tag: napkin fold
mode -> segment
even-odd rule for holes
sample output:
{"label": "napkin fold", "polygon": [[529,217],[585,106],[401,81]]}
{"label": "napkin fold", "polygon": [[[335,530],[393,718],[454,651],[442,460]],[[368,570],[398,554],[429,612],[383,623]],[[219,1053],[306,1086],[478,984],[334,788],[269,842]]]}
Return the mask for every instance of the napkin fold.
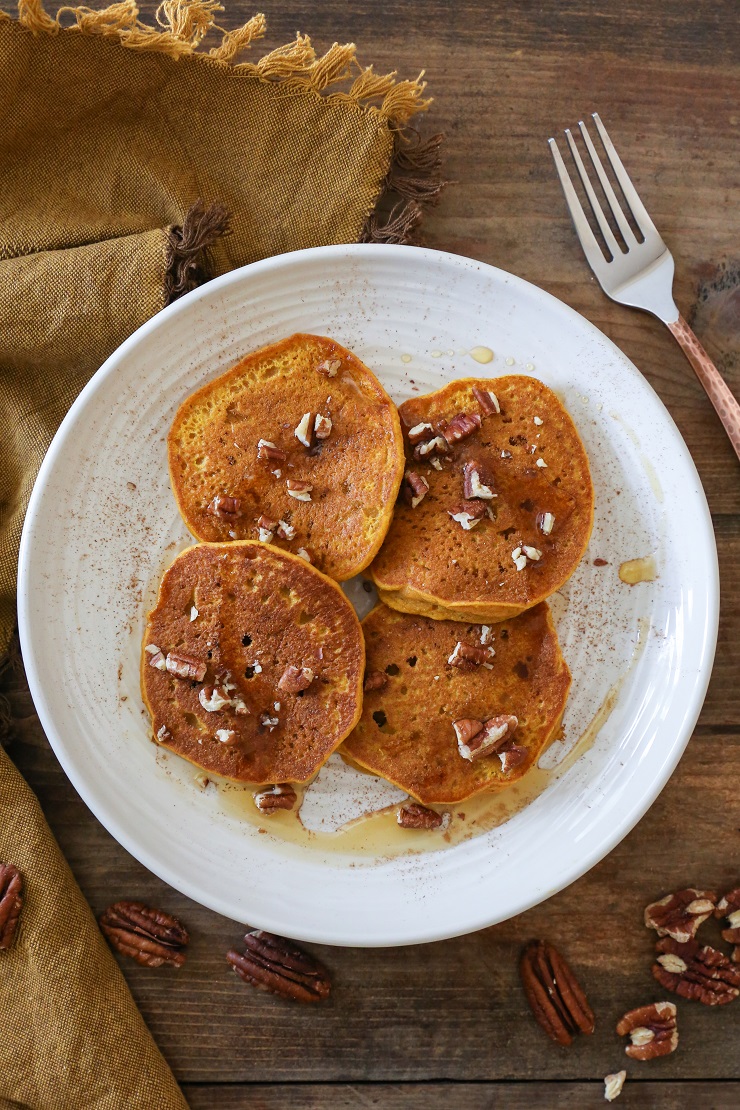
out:
{"label": "napkin fold", "polygon": [[[0,347],[0,659],[8,647],[14,622],[18,543],[30,492],[49,443],[70,404],[101,363],[131,332],[176,297],[216,274],[267,256],[316,245],[357,241],[408,242],[440,190],[439,135],[423,142],[408,122],[428,105],[422,79],[405,80],[358,65],[353,44],[334,44],[320,57],[304,34],[255,60],[239,61],[240,54],[265,33],[265,18],[259,14],[234,31],[216,27],[217,0],[164,0],[154,28],[141,21],[134,0],[122,0],[101,11],[64,7],[53,17],[38,0],[20,0],[17,21],[0,12]],[[25,875],[25,904],[13,949],[0,953],[0,1107],[19,1105],[37,1110],[171,1110],[186,1104],[154,1044],[31,791],[0,746],[0,861],[14,863]],[[218,36],[214,47],[200,49],[207,34]]]}

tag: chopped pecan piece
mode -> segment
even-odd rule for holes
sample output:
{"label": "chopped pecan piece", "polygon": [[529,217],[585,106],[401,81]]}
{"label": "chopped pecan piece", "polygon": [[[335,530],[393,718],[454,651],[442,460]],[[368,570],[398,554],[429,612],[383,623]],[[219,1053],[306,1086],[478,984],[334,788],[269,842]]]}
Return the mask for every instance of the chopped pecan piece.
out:
{"label": "chopped pecan piece", "polygon": [[327,359],[316,366],[316,370],[329,378],[335,377],[341,366],[341,360],[337,359]]}
{"label": "chopped pecan piece", "polygon": [[484,722],[477,719],[471,719],[463,718],[453,721],[453,727],[460,750],[465,746],[469,747],[471,740],[480,734],[484,728]]}
{"label": "chopped pecan piece", "polygon": [[156,734],[156,738],[158,742],[163,743],[167,743],[172,740],[172,736],[166,725],[162,725]]}
{"label": "chopped pecan piece", "polygon": [[647,906],[644,913],[644,922],[646,927],[655,929],[659,936],[669,936],[680,942],[687,942],[695,936],[700,925],[713,913],[718,900],[716,894],[710,891],[701,891],[691,888],[686,888],[666,896],[662,899]]}
{"label": "chopped pecan piece", "polygon": [[128,956],[144,966],[158,967],[164,964],[175,967],[183,966],[186,958],[184,950],[189,940],[189,933],[175,917],[137,902],[122,901],[109,906],[99,918],[100,928],[112,946],[122,954]]}
{"label": "chopped pecan piece", "polygon": [[537,526],[543,535],[550,535],[553,529],[555,521],[554,515],[550,512],[542,512],[537,515]]}
{"label": "chopped pecan piece", "polygon": [[253,794],[254,803],[260,811],[268,815],[278,810],[292,810],[297,799],[296,793],[291,784],[282,783],[274,785]]}
{"label": "chopped pecan piece", "polygon": [[740,963],[740,886],[722,897],[715,908],[715,916],[719,918],[726,917],[729,928],[722,931],[722,936],[725,941],[735,945],[732,958],[734,962]]}
{"label": "chopped pecan piece", "polygon": [[279,448],[271,441],[260,439],[257,446],[257,458],[260,460],[275,461],[281,463],[285,462],[287,458],[287,453]]}
{"label": "chopped pecan piece", "polygon": [[416,508],[424,498],[429,490],[429,485],[426,479],[414,471],[406,471],[402,487],[402,495],[405,502],[412,508]]}
{"label": "chopped pecan piece", "polygon": [[486,507],[478,500],[467,500],[453,506],[447,510],[448,514],[455,521],[460,524],[463,530],[472,530],[486,514]]}
{"label": "chopped pecan piece", "polygon": [[491,660],[495,654],[492,647],[471,645],[458,641],[447,661],[448,665],[464,669],[470,669],[482,665],[488,669],[492,668]]}
{"label": "chopped pecan piece", "polygon": [[0,951],[10,949],[13,943],[23,904],[23,880],[20,872],[13,864],[5,863],[0,863]]}
{"label": "chopped pecan piece", "polygon": [[384,672],[378,671],[371,671],[366,673],[364,683],[364,692],[369,692],[384,689],[388,682],[388,677]]}
{"label": "chopped pecan piece", "polygon": [[313,489],[313,485],[307,481],[287,479],[286,484],[288,495],[297,500],[308,502],[312,500],[311,493]]}
{"label": "chopped pecan piece", "polygon": [[434,431],[432,424],[421,422],[408,430],[407,437],[411,445],[415,446],[428,438],[430,433],[433,437]]}
{"label": "chopped pecan piece", "polygon": [[481,464],[475,461],[468,461],[463,468],[463,491],[465,499],[491,499],[497,496],[490,478],[486,476],[484,481],[483,469]]}
{"label": "chopped pecan piece", "polygon": [[167,670],[165,654],[161,650],[157,649],[156,654],[150,654],[148,662],[151,667],[160,670]]}
{"label": "chopped pecan piece", "polygon": [[263,712],[260,717],[260,724],[271,732],[279,725],[279,718],[270,714],[269,712]]}
{"label": "chopped pecan piece", "polygon": [[313,563],[312,562],[311,556],[307,549],[303,547],[299,547],[296,552],[296,555],[300,557],[309,563]]}
{"label": "chopped pecan piece", "polygon": [[246,934],[244,941],[247,950],[242,954],[232,949],[227,953],[226,958],[234,971],[246,982],[261,990],[298,1002],[311,1003],[322,1001],[330,995],[331,985],[328,971],[317,961],[286,939],[260,930]]}
{"label": "chopped pecan piece", "polygon": [[199,692],[199,700],[201,705],[209,712],[218,712],[223,709],[231,706],[232,700],[228,691],[222,686],[204,686]]}
{"label": "chopped pecan piece", "polygon": [[206,664],[197,659],[181,653],[169,652],[166,658],[166,670],[175,676],[187,679],[193,679],[199,682],[203,680],[205,676],[207,668]]}
{"label": "chopped pecan piece", "polygon": [[481,418],[475,413],[466,414],[468,413],[461,412],[454,416],[441,431],[441,434],[448,444],[452,445],[468,437],[481,427]]}
{"label": "chopped pecan piece", "polygon": [[276,529],[278,537],[287,540],[292,540],[296,534],[296,529],[288,522],[284,520],[280,520],[276,525]]}
{"label": "chopped pecan piece", "polygon": [[429,460],[431,456],[444,455],[448,454],[449,448],[446,440],[441,435],[419,443],[414,447],[413,456],[416,460]]}
{"label": "chopped pecan piece", "polygon": [[216,495],[207,507],[207,512],[221,519],[232,521],[241,516],[240,499],[224,495]]}
{"label": "chopped pecan piece", "polygon": [[725,954],[709,946],[702,946],[693,938],[683,943],[677,941],[670,936],[666,936],[656,944],[657,960],[652,969],[654,978],[665,988],[687,999],[700,1001],[706,1005],[721,1005],[729,1003],[740,995],[740,969],[734,967]]}
{"label": "chopped pecan piece", "polygon": [[290,694],[296,694],[307,689],[313,681],[315,676],[313,670],[307,667],[297,667],[289,664],[286,668],[277,685],[278,689]]}
{"label": "chopped pecan piece", "polygon": [[548,941],[534,940],[525,947],[520,960],[520,974],[525,993],[535,1019],[551,1039],[562,1045],[570,1045],[574,1035],[580,1032],[591,1034],[594,1030],[594,1017],[582,989],[562,955]]}
{"label": "chopped pecan piece", "polygon": [[307,448],[311,448],[315,442],[314,431],[314,427],[316,414],[312,412],[307,412],[302,417],[294,432],[295,437]]}
{"label": "chopped pecan piece", "polygon": [[215,735],[216,740],[226,745],[232,745],[236,743],[237,739],[235,731],[230,729],[221,728],[216,730]]}
{"label": "chopped pecan piece", "polygon": [[445,830],[449,824],[449,813],[440,814],[434,810],[417,803],[410,802],[401,806],[397,812],[397,822],[401,828],[430,830],[439,829]]}
{"label": "chopped pecan piece", "polygon": [[511,745],[498,752],[502,767],[502,772],[505,774],[525,761],[527,756],[527,749],[519,746]]}
{"label": "chopped pecan piece", "polygon": [[477,387],[473,387],[472,391],[475,398],[485,415],[497,414],[501,411],[499,402],[495,394],[491,391],[483,390]]}
{"label": "chopped pecan piece", "polygon": [[621,1070],[621,1072],[610,1074],[604,1077],[605,1090],[604,1097],[606,1101],[611,1102],[615,1100],[621,1093],[627,1076],[626,1070]]}
{"label": "chopped pecan piece", "polygon": [[624,1048],[627,1055],[636,1060],[647,1060],[671,1054],[678,1046],[678,1036],[675,1005],[670,1002],[659,1002],[637,1008],[625,1014],[616,1027],[617,1034],[621,1036],[630,1035],[631,1043]]}
{"label": "chopped pecan piece", "polygon": [[325,440],[330,437],[333,427],[333,423],[331,418],[322,414],[317,414],[314,423],[314,435],[317,440]]}
{"label": "chopped pecan piece", "polygon": [[265,530],[271,533],[277,528],[279,522],[262,514],[257,520],[257,524],[260,530]]}
{"label": "chopped pecan piece", "polygon": [[[504,746],[512,737],[518,726],[518,720],[516,716],[510,715],[500,715],[492,717],[484,722],[482,728],[466,742],[461,742],[458,735],[458,748],[461,756],[471,762],[500,752]],[[505,767],[502,759],[503,770],[508,770],[510,765]]]}

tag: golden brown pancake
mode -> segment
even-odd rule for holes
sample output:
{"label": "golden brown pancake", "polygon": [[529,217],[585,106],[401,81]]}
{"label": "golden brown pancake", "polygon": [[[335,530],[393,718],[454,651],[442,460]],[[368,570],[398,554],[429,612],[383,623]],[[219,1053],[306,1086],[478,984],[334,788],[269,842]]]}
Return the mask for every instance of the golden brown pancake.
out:
{"label": "golden brown pancake", "polygon": [[157,741],[204,769],[237,781],[271,783],[307,780],[350,732],[361,712],[364,644],[357,615],[338,586],[302,559],[260,542],[197,545],[183,551],[163,575],[156,607],[149,613],[142,656],[142,690]]}
{"label": "golden brown pancake", "polygon": [[378,587],[381,599],[393,608],[441,619],[461,619],[494,622],[504,620],[533,606],[561,587],[571,577],[587,546],[593,522],[593,491],[586,454],[570,416],[554,393],[536,378],[514,375],[491,379],[462,379],[434,393],[406,401],[399,410],[406,437],[406,476],[392,523],[384,543],[369,572]]}
{"label": "golden brown pancake", "polygon": [[[351,761],[398,785],[423,804],[454,803],[488,789],[506,786],[523,777],[558,731],[570,685],[570,673],[562,656],[548,606],[543,603],[510,620],[490,628],[476,624],[442,621],[401,613],[380,604],[362,621],[368,659],[362,717],[342,748]],[[494,722],[488,729],[489,753],[469,760],[460,753],[479,745],[485,750],[486,722]],[[479,661],[456,666],[448,661],[463,654],[477,656]],[[464,742],[476,727],[471,722],[484,726],[483,731]]]}
{"label": "golden brown pancake", "polygon": [[346,580],[367,566],[377,552],[387,531],[403,471],[403,446],[397,410],[376,378],[353,354],[329,338],[300,333],[250,354],[226,373],[199,389],[180,405],[167,440],[172,488],[187,526],[200,540],[259,539],[307,556],[313,564],[336,580]]}

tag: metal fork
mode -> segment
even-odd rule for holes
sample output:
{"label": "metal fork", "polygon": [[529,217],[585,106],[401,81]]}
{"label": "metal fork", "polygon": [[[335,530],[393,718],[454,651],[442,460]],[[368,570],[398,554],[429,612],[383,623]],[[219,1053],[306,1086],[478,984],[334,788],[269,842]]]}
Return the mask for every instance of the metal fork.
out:
{"label": "metal fork", "polygon": [[565,134],[584,189],[610,257],[606,258],[596,237],[592,231],[555,140],[551,137],[549,144],[575,229],[587,259],[604,292],[615,301],[653,313],[667,326],[683,350],[716,411],[740,460],[740,405],[717,369],[674,303],[672,292],[674,260],[642,203],[598,114],[593,112],[593,119],[615,176],[644,241],[638,241],[615,194],[600,157],[583,121],[578,123],[591,162],[623,241],[619,243],[606,218],[570,129],[566,129]]}

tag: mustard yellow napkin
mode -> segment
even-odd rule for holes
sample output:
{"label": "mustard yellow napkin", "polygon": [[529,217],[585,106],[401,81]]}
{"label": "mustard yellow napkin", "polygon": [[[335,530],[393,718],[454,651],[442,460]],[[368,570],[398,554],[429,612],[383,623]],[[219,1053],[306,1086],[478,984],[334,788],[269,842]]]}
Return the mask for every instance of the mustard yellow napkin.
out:
{"label": "mustard yellow napkin", "polygon": [[[3,198],[0,243],[0,658],[7,647],[15,620],[15,591],[19,537],[30,491],[51,438],[75,396],[106,357],[137,327],[173,299],[208,277],[272,254],[322,244],[361,241],[406,242],[439,189],[439,136],[423,144],[406,124],[425,105],[421,80],[407,81],[358,66],[353,45],[334,45],[319,58],[304,35],[256,60],[240,62],[237,56],[266,30],[260,14],[235,31],[218,32],[216,0],[164,0],[155,29],[140,22],[134,0],[121,0],[102,11],[65,7],[52,17],[37,0],[20,0],[17,21],[0,12],[0,194]],[[169,1070],[154,1045],[31,792],[0,748],[0,860],[14,863],[24,874],[26,902],[13,949],[0,952],[0,1107],[20,1105],[38,1110],[175,1110],[186,1105]],[[216,30],[215,46],[202,46],[205,35]]]}

